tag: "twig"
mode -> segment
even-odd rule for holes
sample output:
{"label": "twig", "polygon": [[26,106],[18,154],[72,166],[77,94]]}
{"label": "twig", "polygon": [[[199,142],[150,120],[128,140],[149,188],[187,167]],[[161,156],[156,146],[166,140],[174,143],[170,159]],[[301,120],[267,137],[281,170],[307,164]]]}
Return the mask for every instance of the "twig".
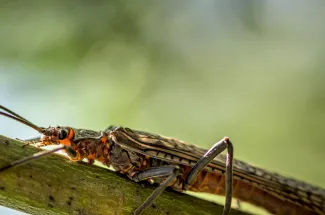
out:
{"label": "twig", "polygon": [[[72,162],[67,159],[57,155],[50,155],[50,156],[0,172],[0,205],[22,211],[31,214],[63,214],[90,215],[131,214],[150,194],[154,188],[146,188],[119,175],[107,169],[92,165],[82,165],[79,163]],[[142,214],[147,215],[154,214],[187,215],[212,215],[221,214],[223,206],[184,194],[170,191],[165,191],[155,202],[155,203]],[[34,153],[41,149],[30,146],[22,148],[23,143],[0,135],[0,167],[1,167],[13,161]],[[233,210],[231,214],[238,215],[243,215],[248,214]]]}

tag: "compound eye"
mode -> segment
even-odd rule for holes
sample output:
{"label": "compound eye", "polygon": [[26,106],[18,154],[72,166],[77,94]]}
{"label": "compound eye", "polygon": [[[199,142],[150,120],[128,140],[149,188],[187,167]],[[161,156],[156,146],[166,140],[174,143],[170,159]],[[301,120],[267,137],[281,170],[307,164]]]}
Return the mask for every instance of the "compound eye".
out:
{"label": "compound eye", "polygon": [[59,133],[58,136],[60,140],[65,140],[63,139],[67,138],[68,134],[66,130],[62,129],[58,131],[60,132]]}

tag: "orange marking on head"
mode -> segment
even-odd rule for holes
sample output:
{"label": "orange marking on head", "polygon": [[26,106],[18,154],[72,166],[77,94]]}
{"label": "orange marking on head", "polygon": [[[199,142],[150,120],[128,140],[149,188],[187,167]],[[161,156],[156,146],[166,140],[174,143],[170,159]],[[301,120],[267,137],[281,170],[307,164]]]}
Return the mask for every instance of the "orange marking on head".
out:
{"label": "orange marking on head", "polygon": [[72,140],[75,134],[74,130],[71,128],[70,128],[68,137],[67,138],[67,139]]}
{"label": "orange marking on head", "polygon": [[59,140],[60,144],[65,145],[71,146],[69,145],[71,145],[71,141],[74,137],[75,133],[73,129],[71,127],[69,131],[68,137],[63,140]]}
{"label": "orange marking on head", "polygon": [[66,139],[63,140],[59,140],[60,144],[70,146],[71,145],[70,140],[66,138]]}

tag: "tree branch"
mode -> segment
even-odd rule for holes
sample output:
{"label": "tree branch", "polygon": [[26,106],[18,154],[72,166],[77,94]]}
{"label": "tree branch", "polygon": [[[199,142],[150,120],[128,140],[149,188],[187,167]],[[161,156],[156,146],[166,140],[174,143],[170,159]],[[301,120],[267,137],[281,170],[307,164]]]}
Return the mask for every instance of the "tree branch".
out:
{"label": "tree branch", "polygon": [[[125,178],[107,169],[92,165],[83,165],[79,163],[72,162],[65,158],[54,154],[44,158],[0,172],[0,205],[33,214],[72,214],[89,215],[132,214],[134,210],[144,202],[146,198],[150,195],[154,188],[145,188],[140,185]],[[212,215],[221,214],[223,206],[184,194],[170,191],[166,191],[143,213],[144,215],[155,214],[188,215],[193,214]],[[40,149],[30,146],[22,148],[23,143],[0,135],[0,168],[11,162],[39,151]],[[243,215],[247,214],[233,209],[231,214],[238,215]]]}

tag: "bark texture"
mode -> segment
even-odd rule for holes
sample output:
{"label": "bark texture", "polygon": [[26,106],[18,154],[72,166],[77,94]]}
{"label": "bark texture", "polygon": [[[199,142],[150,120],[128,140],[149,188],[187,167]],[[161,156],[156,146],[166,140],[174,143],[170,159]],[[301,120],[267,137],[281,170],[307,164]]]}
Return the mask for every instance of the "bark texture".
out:
{"label": "bark texture", "polygon": [[[135,209],[142,204],[151,193],[155,187],[144,187],[118,174],[107,169],[96,166],[72,162],[65,158],[54,154],[49,156],[0,172],[0,205],[11,208],[31,214],[64,214],[87,215],[117,215],[132,214]],[[222,213],[223,206],[188,195],[166,190],[142,215],[159,214],[182,215],[216,215]],[[30,146],[22,148],[23,143],[0,135],[0,167],[16,160],[32,154],[40,150],[40,149]],[[237,211],[233,209],[231,214],[236,215],[247,215],[247,213]]]}

